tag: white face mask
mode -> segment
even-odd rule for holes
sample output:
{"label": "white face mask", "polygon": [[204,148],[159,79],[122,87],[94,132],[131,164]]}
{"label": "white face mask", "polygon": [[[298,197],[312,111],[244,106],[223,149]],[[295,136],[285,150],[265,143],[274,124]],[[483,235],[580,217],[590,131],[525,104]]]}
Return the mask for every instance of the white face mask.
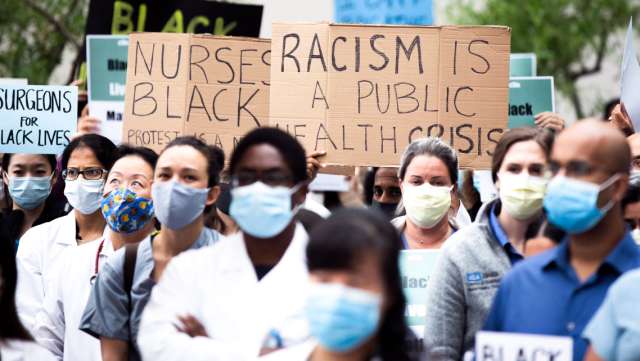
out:
{"label": "white face mask", "polygon": [[402,192],[402,199],[408,218],[419,227],[428,229],[433,227],[447,215],[451,204],[451,191],[454,186],[434,186],[428,183],[416,186],[404,182]]}
{"label": "white face mask", "polygon": [[64,193],[70,205],[81,213],[87,215],[92,214],[98,210],[103,196],[103,191],[105,183],[105,179],[93,180],[87,180],[83,178],[78,178],[72,181],[66,180]]}
{"label": "white face mask", "polygon": [[517,175],[506,173],[502,173],[498,175],[500,181],[499,188],[499,196],[506,212],[515,219],[522,221],[527,220],[538,213],[542,209],[544,197],[548,180],[544,178],[531,176],[527,174],[521,174]]}

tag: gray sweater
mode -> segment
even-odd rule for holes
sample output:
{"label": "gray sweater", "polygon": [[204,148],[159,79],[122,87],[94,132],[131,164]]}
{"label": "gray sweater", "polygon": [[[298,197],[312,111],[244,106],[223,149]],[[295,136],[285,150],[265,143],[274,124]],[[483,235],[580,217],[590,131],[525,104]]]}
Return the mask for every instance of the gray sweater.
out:
{"label": "gray sweater", "polygon": [[474,223],[457,231],[443,244],[442,253],[430,278],[427,289],[425,338],[424,338],[427,360],[461,360],[465,352],[472,349],[476,332],[480,330],[488,313],[502,277],[510,270],[511,264],[508,255],[493,234],[489,224],[489,213],[497,200],[484,204],[480,210]]}

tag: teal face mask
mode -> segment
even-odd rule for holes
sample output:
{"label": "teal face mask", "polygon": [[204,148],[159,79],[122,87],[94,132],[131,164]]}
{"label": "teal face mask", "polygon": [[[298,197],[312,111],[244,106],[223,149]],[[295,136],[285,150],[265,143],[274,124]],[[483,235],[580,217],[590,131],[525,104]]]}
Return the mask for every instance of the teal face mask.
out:
{"label": "teal face mask", "polygon": [[43,204],[51,192],[51,180],[52,176],[42,177],[13,177],[9,178],[9,193],[13,201],[21,208],[27,210],[32,210]]}

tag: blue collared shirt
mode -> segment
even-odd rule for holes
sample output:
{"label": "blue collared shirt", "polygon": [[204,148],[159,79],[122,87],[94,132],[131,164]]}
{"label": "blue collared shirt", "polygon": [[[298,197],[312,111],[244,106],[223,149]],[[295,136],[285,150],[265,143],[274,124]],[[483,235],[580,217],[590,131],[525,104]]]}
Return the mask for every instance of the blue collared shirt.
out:
{"label": "blue collared shirt", "polygon": [[597,271],[584,282],[579,280],[569,260],[568,238],[564,240],[558,247],[519,263],[505,276],[494,300],[492,308],[483,329],[490,331],[525,333],[567,336],[572,337],[574,342],[574,360],[582,360],[588,344],[581,336],[584,329],[603,301],[609,287],[621,274],[635,268],[640,267],[640,250],[631,237],[630,233],[626,232],[624,237],[604,261]]}
{"label": "blue collared shirt", "polygon": [[507,236],[499,222],[498,218],[496,215],[496,205],[494,205],[490,212],[489,219],[489,223],[491,230],[495,237],[508,255],[510,261],[512,266],[525,258],[520,254],[511,244]]}

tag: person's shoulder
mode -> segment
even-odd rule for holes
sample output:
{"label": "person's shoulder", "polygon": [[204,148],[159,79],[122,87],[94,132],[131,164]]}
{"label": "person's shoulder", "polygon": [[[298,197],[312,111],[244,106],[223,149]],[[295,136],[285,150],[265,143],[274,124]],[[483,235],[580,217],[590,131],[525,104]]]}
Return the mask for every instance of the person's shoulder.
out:
{"label": "person's shoulder", "polygon": [[27,233],[33,231],[37,232],[42,231],[51,232],[51,230],[59,229],[59,228],[67,226],[75,222],[75,217],[72,211],[71,213],[58,217],[48,222],[42,223],[33,227],[27,231]]}
{"label": "person's shoulder", "polygon": [[33,360],[44,361],[50,361],[55,360],[55,357],[47,350],[33,341],[11,340],[2,342],[0,345],[0,359],[4,361],[29,361]]}
{"label": "person's shoulder", "polygon": [[484,228],[481,224],[473,223],[460,229],[454,233],[446,240],[441,248],[444,254],[454,255],[460,253],[477,252],[477,249],[488,242]]}
{"label": "person's shoulder", "polygon": [[530,279],[538,277],[538,279],[544,279],[539,277],[542,273],[542,271],[556,255],[556,248],[553,248],[542,253],[525,259],[516,263],[503,279],[502,284],[509,284],[511,283],[520,284],[524,278]]}
{"label": "person's shoulder", "polygon": [[610,293],[612,297],[617,298],[624,297],[632,295],[636,295],[636,298],[640,298],[640,268],[625,273],[621,275],[615,283],[611,286]]}

